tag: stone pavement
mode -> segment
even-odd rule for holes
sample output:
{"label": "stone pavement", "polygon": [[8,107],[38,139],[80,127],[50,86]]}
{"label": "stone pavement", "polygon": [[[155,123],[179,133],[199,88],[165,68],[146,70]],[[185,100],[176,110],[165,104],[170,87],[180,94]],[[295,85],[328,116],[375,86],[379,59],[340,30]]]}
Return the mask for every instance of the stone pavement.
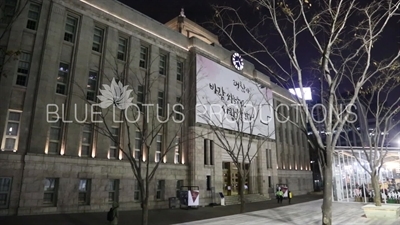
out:
{"label": "stone pavement", "polygon": [[[196,209],[187,210],[185,209],[169,209],[149,210],[149,225],[168,225],[208,219],[233,215],[238,214],[240,209],[239,205],[232,205],[230,206],[207,207]],[[106,212],[101,213],[86,213],[45,215],[29,216],[12,216],[0,217],[0,224],[3,225],[104,225],[109,224],[106,220]],[[276,208],[278,207],[285,208],[288,204],[287,200],[284,200],[283,204],[278,204],[275,199],[269,201],[250,203],[246,204],[246,212],[254,212],[258,210],[262,210]],[[135,225],[140,224],[140,211],[126,211],[120,213],[119,225]],[[295,196],[292,201],[292,206],[295,207],[299,203],[314,201],[321,198],[323,196],[315,195],[304,195],[300,196]],[[321,206],[318,202],[317,207]]]}
{"label": "stone pavement", "polygon": [[[306,225],[321,224],[321,209],[322,199],[314,201],[271,209],[263,210],[230,216],[222,217],[211,219],[179,224],[180,225],[225,225],[229,224],[242,225],[263,225],[267,224],[280,225]],[[365,217],[362,209],[363,203],[347,203],[333,202],[333,224],[340,225],[357,225],[361,224],[376,225],[400,225],[400,219],[369,219]]]}

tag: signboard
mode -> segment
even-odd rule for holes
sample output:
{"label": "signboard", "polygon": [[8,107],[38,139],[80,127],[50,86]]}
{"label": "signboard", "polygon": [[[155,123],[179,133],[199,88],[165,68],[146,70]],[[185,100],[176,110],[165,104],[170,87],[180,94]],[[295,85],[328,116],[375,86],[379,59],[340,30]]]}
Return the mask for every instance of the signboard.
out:
{"label": "signboard", "polygon": [[184,190],[180,192],[180,199],[181,205],[188,206],[199,206],[199,190]]}
{"label": "signboard", "polygon": [[237,130],[237,120],[244,126],[242,132],[249,134],[267,136],[272,139],[275,139],[274,130],[274,114],[272,90],[264,87],[242,75],[198,54],[196,57],[196,68],[197,76],[196,81],[197,85],[196,114],[196,123],[211,124],[226,129],[233,130]]}

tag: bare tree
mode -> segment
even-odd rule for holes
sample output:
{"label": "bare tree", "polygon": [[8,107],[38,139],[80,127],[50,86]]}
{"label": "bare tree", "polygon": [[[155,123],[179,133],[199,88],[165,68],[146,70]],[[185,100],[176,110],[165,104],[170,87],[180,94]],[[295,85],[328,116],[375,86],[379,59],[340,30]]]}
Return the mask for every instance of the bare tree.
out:
{"label": "bare tree", "polygon": [[[383,71],[381,75],[375,77],[366,82],[356,100],[357,116],[352,123],[346,124],[342,133],[342,137],[346,142],[352,151],[353,155],[361,167],[370,175],[373,188],[375,195],[374,200],[376,206],[381,206],[381,199],[379,183],[379,177],[380,171],[386,160],[388,160],[388,154],[390,146],[396,142],[400,135],[399,127],[400,123],[399,117],[400,109],[400,99],[392,96],[400,92],[400,74],[398,65],[393,65],[393,67]],[[347,101],[343,95],[343,101]]]}
{"label": "bare tree", "polygon": [[[292,81],[291,85],[299,88],[303,94],[308,72],[316,73],[321,83],[321,103],[325,109],[325,117],[324,124],[326,137],[322,138],[312,116],[312,112],[307,106],[306,99],[299,99],[305,114],[304,122],[309,124],[320,148],[325,152],[324,173],[324,195],[322,209],[322,224],[332,224],[332,159],[336,144],[344,125],[348,120],[351,110],[341,109],[338,100],[338,94],[342,91],[344,86],[350,86],[353,95],[348,99],[349,106],[355,103],[362,86],[373,77],[391,66],[400,57],[400,52],[386,60],[381,61],[372,48],[379,44],[383,33],[394,16],[398,15],[400,1],[389,0],[384,2],[360,3],[354,0],[348,1],[343,0],[333,1],[326,0],[314,2],[307,0],[290,1],[260,0],[247,0],[255,15],[259,15],[257,23],[245,21],[244,16],[248,16],[248,11],[242,16],[242,8],[237,9],[227,6],[215,6],[214,24],[225,38],[243,53],[261,65],[273,77],[282,83]],[[235,34],[240,34],[240,40],[252,41],[254,48],[246,47],[236,38]],[[308,61],[302,60],[302,54],[307,51]],[[305,43],[311,43],[307,48],[300,49]]]}
{"label": "bare tree", "polygon": [[[30,1],[18,1],[0,0],[0,25],[1,23],[0,30],[0,43],[8,42],[7,38],[13,25],[18,19],[27,6]],[[4,68],[6,64],[12,61],[17,60],[20,53],[20,49],[12,49],[0,48],[0,81],[4,75],[6,77],[8,71],[5,71]]]}
{"label": "bare tree", "polygon": [[[86,90],[97,84],[90,82],[94,79],[89,76],[87,88],[75,83],[81,90],[86,103],[91,104],[96,114],[97,123],[93,124],[98,133],[109,139],[114,150],[109,152],[109,158],[125,159],[130,165],[139,190],[139,201],[141,205],[142,212],[141,225],[147,225],[149,220],[148,216],[149,202],[156,194],[152,188],[154,178],[158,170],[163,168],[168,159],[174,154],[173,163],[182,163],[183,158],[182,146],[190,140],[186,134],[185,117],[189,111],[184,108],[185,101],[183,94],[186,90],[182,90],[182,95],[167,103],[168,97],[165,84],[166,71],[153,70],[152,66],[159,58],[149,62],[140,62],[141,69],[137,71],[131,70],[133,59],[125,63],[116,57],[106,62],[107,68],[102,73],[104,83],[111,83],[111,85],[104,85],[100,96],[93,95]],[[189,70],[189,66],[182,74]]]}
{"label": "bare tree", "polygon": [[[199,115],[201,122],[207,124],[207,129],[201,131],[199,136],[212,135],[214,138],[214,144],[227,153],[238,170],[238,175],[239,181],[238,186],[238,190],[241,207],[240,208],[240,213],[245,213],[245,190],[248,185],[246,181],[249,177],[250,168],[260,149],[267,149],[266,143],[271,140],[274,134],[273,129],[274,126],[271,120],[273,112],[272,104],[272,95],[269,95],[271,98],[267,98],[267,92],[265,88],[259,89],[258,85],[243,77],[243,82],[239,79],[233,79],[233,83],[230,89],[220,86],[214,83],[209,83],[208,87],[200,88],[198,90],[210,89],[214,91],[215,95],[211,96],[209,95],[204,98],[205,94],[197,94],[198,98],[197,114]],[[248,97],[242,99],[235,94],[235,86],[244,91]]]}

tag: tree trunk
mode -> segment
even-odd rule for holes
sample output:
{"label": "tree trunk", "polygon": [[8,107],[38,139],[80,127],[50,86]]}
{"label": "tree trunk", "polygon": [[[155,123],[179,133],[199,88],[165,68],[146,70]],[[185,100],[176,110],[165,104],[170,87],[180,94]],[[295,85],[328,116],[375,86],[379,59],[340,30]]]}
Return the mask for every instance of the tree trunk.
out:
{"label": "tree trunk", "polygon": [[374,192],[375,193],[374,200],[376,206],[382,206],[380,191],[379,184],[379,177],[376,173],[376,171],[373,171],[373,176],[371,176],[371,180]]}
{"label": "tree trunk", "polygon": [[142,221],[141,225],[148,225],[148,198],[146,197],[142,203],[142,216],[141,221]]}
{"label": "tree trunk", "polygon": [[332,187],[333,189],[332,183],[333,179],[332,162],[333,150],[331,146],[330,149],[326,148],[327,153],[326,160],[326,164],[324,168],[324,177],[323,181],[324,185],[323,197],[322,212],[322,224],[325,225],[331,225],[332,223]]}
{"label": "tree trunk", "polygon": [[239,188],[240,204],[240,213],[245,213],[245,206],[244,189],[244,183],[245,177],[242,175],[241,174],[239,181]]}

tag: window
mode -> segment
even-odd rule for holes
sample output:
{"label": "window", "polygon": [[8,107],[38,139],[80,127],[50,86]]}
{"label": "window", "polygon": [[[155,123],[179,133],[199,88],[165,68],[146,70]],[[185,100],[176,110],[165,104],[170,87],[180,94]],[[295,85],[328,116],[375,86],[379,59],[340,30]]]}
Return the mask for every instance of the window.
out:
{"label": "window", "polygon": [[164,199],[165,182],[164,180],[158,180],[157,182],[156,197],[157,200],[161,200]]}
{"label": "window", "polygon": [[266,149],[266,161],[267,167],[268,169],[272,168],[272,150],[270,149]]}
{"label": "window", "polygon": [[271,176],[268,176],[268,187],[271,188],[272,186],[272,181]]}
{"label": "window", "polygon": [[117,179],[111,179],[113,180],[109,180],[108,189],[108,201],[111,202],[119,202],[119,180]]}
{"label": "window", "polygon": [[208,165],[208,161],[207,159],[208,151],[207,153],[208,147],[208,139],[204,139],[204,147],[203,151],[204,150],[203,154],[204,158],[204,165]]}
{"label": "window", "polygon": [[134,158],[138,160],[139,159],[140,159],[141,152],[142,146],[142,136],[141,132],[137,131],[135,137],[135,149]]}
{"label": "window", "polygon": [[162,150],[163,138],[161,134],[158,134],[157,137],[156,141],[157,143],[157,147],[155,155],[155,162],[159,162],[161,159]]}
{"label": "window", "polygon": [[1,22],[7,24],[12,22],[13,21],[16,8],[17,2],[16,0],[6,0],[4,5],[3,12],[4,14]]}
{"label": "window", "polygon": [[28,18],[26,29],[27,28],[32,30],[36,30],[37,28],[37,24],[39,19],[40,13],[40,6],[35,4],[31,3],[29,7]]}
{"label": "window", "polygon": [[12,178],[10,177],[0,177],[0,208],[8,208],[8,206],[10,198],[11,186],[12,182]]}
{"label": "window", "polygon": [[89,205],[90,203],[90,190],[91,180],[89,179],[80,179],[79,183],[79,187],[78,202],[81,205]]}
{"label": "window", "polygon": [[210,151],[209,155],[209,159],[210,165],[214,165],[213,156],[214,146],[214,142],[211,140],[209,140],[209,153]]}
{"label": "window", "polygon": [[76,18],[69,16],[67,18],[65,29],[64,40],[68,42],[74,43],[75,39],[75,37],[77,26],[77,22],[78,20]]}
{"label": "window", "polygon": [[211,190],[211,177],[212,176],[208,175],[207,174],[206,179],[207,190]]}
{"label": "window", "polygon": [[3,149],[5,150],[16,151],[18,146],[17,145],[18,140],[19,136],[19,130],[20,126],[21,114],[20,112],[10,111],[9,112],[8,119],[6,128],[5,133],[5,143]]}
{"label": "window", "polygon": [[112,139],[110,141],[110,150],[109,154],[110,158],[112,158],[117,159],[119,155],[119,140],[120,142],[119,133],[119,128],[112,127],[110,130],[111,131]]}
{"label": "window", "polygon": [[62,123],[61,119],[58,119],[58,121],[54,123],[50,123],[50,133],[49,138],[48,153],[51,154],[56,154],[60,152],[62,132]]}
{"label": "window", "polygon": [[17,77],[16,84],[22,86],[27,86],[29,70],[30,69],[31,55],[28,53],[22,52],[19,57],[19,60],[17,73],[18,73]]}
{"label": "window", "polygon": [[183,81],[183,74],[184,70],[183,66],[183,62],[179,61],[177,63],[177,80],[179,81]]}
{"label": "window", "polygon": [[180,137],[176,137],[175,140],[175,144],[174,142],[175,146],[175,164],[177,164],[181,163],[181,158],[180,156],[181,152],[181,148]]}
{"label": "window", "polygon": [[134,191],[134,199],[135,201],[139,201],[140,199],[140,189],[139,182],[137,181],[135,182]]}
{"label": "window", "polygon": [[176,193],[176,197],[179,198],[180,198],[180,191],[182,186],[184,186],[184,181],[182,180],[177,180]]}
{"label": "window", "polygon": [[56,178],[45,178],[44,185],[44,191],[43,204],[54,206],[56,206],[57,200],[58,181],[58,179]]}
{"label": "window", "polygon": [[68,82],[69,78],[69,64],[64,63],[60,63],[59,66],[59,68],[57,80],[56,93],[66,95],[67,91]]}
{"label": "window", "polygon": [[102,46],[103,40],[104,30],[98,27],[95,27],[94,32],[92,48],[93,51],[100,52],[102,51]]}
{"label": "window", "polygon": [[81,152],[81,156],[88,156],[91,154],[92,138],[92,133],[93,128],[91,124],[86,124],[84,125],[83,126],[82,135]]}
{"label": "window", "polygon": [[118,48],[117,59],[124,61],[126,60],[127,43],[127,39],[120,37],[119,39]]}
{"label": "window", "polygon": [[144,106],[143,108],[144,98],[144,86],[142,85],[138,85],[137,96],[137,105],[139,109],[140,110],[142,111],[140,112],[144,112]]}
{"label": "window", "polygon": [[163,54],[160,54],[159,69],[159,74],[162,75],[166,75],[167,73],[167,55]]}
{"label": "window", "polygon": [[145,68],[147,68],[148,60],[148,47],[144,46],[141,46],[140,51],[140,58],[139,67],[147,69]]}
{"label": "window", "polygon": [[214,147],[214,143],[213,141],[208,139],[204,139],[204,154],[203,152],[204,158],[204,165],[214,165],[213,156]]}
{"label": "window", "polygon": [[158,106],[157,104],[158,110],[158,116],[164,116],[164,92],[158,92]]}
{"label": "window", "polygon": [[[180,105],[176,105],[176,107],[174,108],[176,111],[175,115],[175,119],[178,121],[182,121],[183,119],[183,104],[182,106]],[[176,100],[177,104],[182,104],[181,102],[181,98],[179,97],[177,97]]]}
{"label": "window", "polygon": [[89,74],[87,88],[87,100],[92,101],[96,101],[97,89],[98,73],[93,71],[90,71]]}

